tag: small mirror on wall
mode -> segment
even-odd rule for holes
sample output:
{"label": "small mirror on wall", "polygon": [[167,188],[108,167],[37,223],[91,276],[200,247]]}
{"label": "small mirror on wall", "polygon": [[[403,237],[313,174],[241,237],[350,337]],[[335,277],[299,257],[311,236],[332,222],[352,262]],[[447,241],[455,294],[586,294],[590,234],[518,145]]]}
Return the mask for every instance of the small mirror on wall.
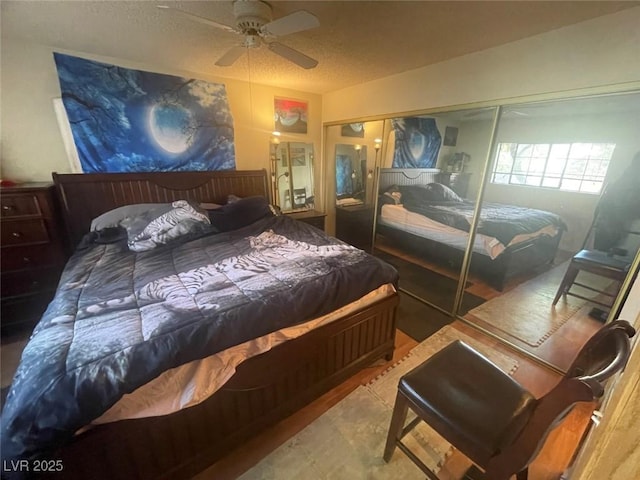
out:
{"label": "small mirror on wall", "polygon": [[298,142],[281,142],[271,145],[271,154],[272,190],[273,200],[284,212],[307,210],[315,207],[313,162],[314,158],[313,144]]}
{"label": "small mirror on wall", "polygon": [[336,144],[336,205],[351,205],[364,204],[366,197],[367,156],[367,147],[359,144]]}

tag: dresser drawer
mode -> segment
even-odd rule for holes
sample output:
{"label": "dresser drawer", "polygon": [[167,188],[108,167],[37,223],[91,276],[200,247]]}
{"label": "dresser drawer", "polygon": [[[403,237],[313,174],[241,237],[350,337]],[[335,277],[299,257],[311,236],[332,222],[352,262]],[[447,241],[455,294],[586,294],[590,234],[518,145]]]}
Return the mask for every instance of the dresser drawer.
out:
{"label": "dresser drawer", "polygon": [[60,265],[64,263],[64,258],[60,248],[53,244],[46,244],[42,245],[19,246],[9,247],[3,247],[1,251],[1,270],[4,272],[15,270],[19,270]]}
{"label": "dresser drawer", "polygon": [[39,321],[47,307],[53,296],[53,292],[46,292],[33,296],[13,298],[8,300],[2,300],[0,310],[2,335],[10,335],[18,332],[22,335],[29,330]]}
{"label": "dresser drawer", "polygon": [[325,220],[324,216],[320,216],[316,217],[311,217],[298,220],[301,221],[317,228],[324,231],[325,224]]}
{"label": "dresser drawer", "polygon": [[38,196],[34,194],[26,194],[14,195],[8,194],[2,196],[2,204],[0,210],[2,218],[7,218],[41,214],[41,209],[39,203]]}
{"label": "dresser drawer", "polygon": [[38,243],[48,243],[50,239],[46,225],[43,219],[35,219],[31,220],[19,220],[3,221],[1,236],[3,246],[14,245],[20,245]]}
{"label": "dresser drawer", "polygon": [[55,289],[59,280],[61,268],[57,267],[46,268],[2,273],[1,278],[1,295],[3,298],[8,297],[34,294]]}

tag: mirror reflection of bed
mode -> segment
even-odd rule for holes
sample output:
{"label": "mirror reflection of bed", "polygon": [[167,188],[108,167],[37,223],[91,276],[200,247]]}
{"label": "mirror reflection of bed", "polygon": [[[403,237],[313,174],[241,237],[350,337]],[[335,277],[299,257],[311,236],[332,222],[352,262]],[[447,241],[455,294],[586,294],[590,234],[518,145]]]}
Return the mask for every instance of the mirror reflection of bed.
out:
{"label": "mirror reflection of bed", "polygon": [[[506,106],[502,108],[493,145],[491,139],[494,108],[431,114],[443,138],[436,163],[432,169],[391,170],[394,160],[394,132],[391,126],[386,129],[378,190],[375,251],[405,267],[405,276],[401,275],[401,286],[406,292],[451,315],[457,299],[461,308],[456,312],[475,326],[559,368],[566,368],[577,350],[602,323],[591,314],[594,306],[593,302],[571,298],[561,299],[554,308],[552,301],[570,259],[581,248],[592,220],[602,187],[620,177],[640,147],[636,134],[640,115],[640,95],[634,93]],[[478,231],[475,236],[467,282],[458,300],[449,285],[458,280],[487,157],[489,162]],[[444,190],[428,191],[435,183],[450,188],[460,200],[436,196]],[[444,145],[444,131],[452,125],[458,130],[454,145]],[[584,283],[595,286],[602,281],[581,273]],[[400,184],[402,200],[395,204],[392,190]],[[452,182],[452,178],[464,178],[464,190]],[[400,225],[409,219],[419,222]]]}

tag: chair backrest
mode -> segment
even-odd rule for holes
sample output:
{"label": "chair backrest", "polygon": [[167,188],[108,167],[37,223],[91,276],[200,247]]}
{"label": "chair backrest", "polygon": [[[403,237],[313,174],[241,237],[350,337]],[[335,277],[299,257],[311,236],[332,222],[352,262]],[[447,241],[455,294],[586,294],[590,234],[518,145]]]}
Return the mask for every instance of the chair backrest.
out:
{"label": "chair backrest", "polygon": [[[631,184],[628,176],[623,175],[618,181],[605,186],[595,210],[592,224],[581,249],[587,248],[612,252],[617,255],[626,256],[633,258],[640,247],[640,190],[636,188],[635,184]],[[634,180],[637,176],[635,170],[632,177]],[[618,253],[620,250],[627,253]]]}
{"label": "chair backrest", "polygon": [[492,458],[486,469],[486,478],[497,479],[506,479],[526,468],[536,456],[551,431],[568,413],[576,403],[593,401],[604,394],[604,382],[616,373],[623,369],[629,358],[631,350],[631,339],[635,334],[635,329],[625,320],[616,320],[602,327],[583,347],[559,384],[538,400],[536,407],[527,423],[520,434],[511,445],[506,446],[501,453]]}
{"label": "chair backrest", "polygon": [[578,378],[583,381],[594,381],[601,384],[613,375],[624,368],[630,355],[631,349],[630,339],[636,334],[635,330],[626,320],[616,320],[605,325],[595,334],[589,340],[582,348],[567,371],[565,377],[570,377]]}

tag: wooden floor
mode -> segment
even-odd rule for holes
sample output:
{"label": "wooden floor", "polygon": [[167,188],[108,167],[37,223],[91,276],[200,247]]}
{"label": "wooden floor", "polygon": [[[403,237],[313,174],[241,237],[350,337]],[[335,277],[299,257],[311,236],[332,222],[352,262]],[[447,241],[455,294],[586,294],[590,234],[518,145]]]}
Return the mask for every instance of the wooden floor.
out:
{"label": "wooden floor", "polygon": [[[418,342],[397,330],[395,355],[391,362],[382,362],[359,373],[298,412],[253,439],[196,477],[199,480],[209,479],[228,480],[236,478],[257,463],[264,457],[313,421],[359,386],[368,383],[392,364],[406,355]],[[567,467],[588,423],[593,406],[583,405],[572,412],[552,434],[539,456],[530,469],[529,480],[557,480]],[[519,382],[537,396],[543,395],[557,383],[559,375],[529,359],[521,356],[498,342],[489,338],[466,324],[456,321],[451,325],[471,336],[487,343],[495,348],[508,354],[519,361],[519,367],[513,376]],[[447,462],[440,474],[443,480],[456,480],[461,478],[470,464],[461,454],[454,454]]]}
{"label": "wooden floor", "polygon": [[[534,347],[511,337],[506,337],[507,341],[512,343],[517,347],[563,370],[567,368],[581,347],[603,324],[588,315],[594,305],[587,303],[551,336],[539,346]],[[502,291],[498,291],[483,281],[480,277],[470,274],[467,280],[472,284],[464,290],[486,300],[490,300],[506,293],[571,258],[573,253],[562,251],[558,251],[553,265],[547,265],[534,272],[509,279]],[[389,253],[456,280],[459,278],[460,273],[450,268],[401,251],[389,244],[382,237],[376,240],[376,247]],[[505,335],[489,324],[466,313],[463,317],[468,321],[500,337]],[[521,321],[526,321],[524,315]]]}
{"label": "wooden floor", "polygon": [[[396,337],[396,349],[391,363],[382,362],[359,373],[287,419],[261,434],[196,477],[200,480],[209,479],[223,480],[236,478],[313,421],[359,386],[368,383],[396,361],[402,358],[418,343],[398,329]],[[530,468],[529,480],[557,480],[567,468],[589,425],[593,404],[582,404],[575,409],[550,436],[541,452]],[[555,385],[560,377],[556,372],[466,323],[456,320],[452,325],[461,331],[519,360],[519,366],[513,377],[536,396],[542,396]],[[588,317],[588,309],[582,309],[574,322],[568,322],[538,348],[538,353],[562,364],[568,364],[583,344],[598,327],[598,323]],[[497,297],[532,278],[524,276],[510,280],[501,293],[472,275],[467,279],[473,283],[466,291],[487,300]],[[459,453],[455,453],[445,464],[439,475],[442,480],[459,480],[471,463]],[[429,263],[403,254],[383,245],[385,250],[455,279],[458,275],[450,269]],[[558,252],[556,265],[572,256],[566,252]]]}

